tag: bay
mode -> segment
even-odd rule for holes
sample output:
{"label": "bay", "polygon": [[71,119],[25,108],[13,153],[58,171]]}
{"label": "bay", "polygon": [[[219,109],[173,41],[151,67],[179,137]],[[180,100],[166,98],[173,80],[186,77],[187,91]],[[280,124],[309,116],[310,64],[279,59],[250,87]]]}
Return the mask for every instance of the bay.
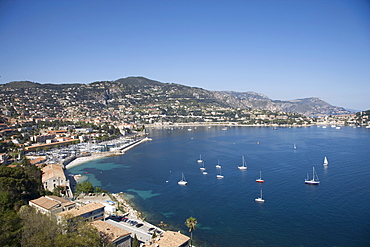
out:
{"label": "bay", "polygon": [[[167,223],[169,228],[189,235],[184,221],[192,215],[199,221],[193,235],[197,246],[370,246],[370,129],[345,127],[341,129],[314,127],[303,128],[235,127],[228,127],[226,131],[219,127],[176,128],[170,129],[149,129],[149,135],[154,140],[141,144],[122,155],[97,160],[69,169],[70,173],[76,174],[80,173],[95,186],[99,186],[113,193],[124,192],[138,209],[143,212],[149,222],[157,224],[161,221]],[[313,165],[321,181],[320,185],[308,185],[303,182],[308,172],[311,177]],[[203,175],[197,160],[201,155],[209,175]],[[222,168],[223,179],[216,179],[218,172],[215,166],[219,161]],[[245,172],[236,168],[242,164],[242,157],[244,155],[248,168]],[[188,182],[187,186],[177,185],[183,172]],[[253,200],[259,196],[261,188],[265,203],[258,203]],[[261,170],[265,183],[255,183]],[[328,167],[322,166],[325,155],[329,161]]]}

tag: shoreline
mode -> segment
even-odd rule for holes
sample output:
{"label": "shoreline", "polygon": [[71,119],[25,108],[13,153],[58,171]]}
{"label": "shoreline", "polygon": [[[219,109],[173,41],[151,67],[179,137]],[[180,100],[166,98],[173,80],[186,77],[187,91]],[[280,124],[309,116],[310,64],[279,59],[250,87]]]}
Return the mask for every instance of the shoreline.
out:
{"label": "shoreline", "polygon": [[[93,153],[89,156],[79,157],[68,163],[65,167],[66,170],[91,161],[100,159],[108,157],[124,155],[126,151],[127,151],[136,146],[144,142],[152,140],[151,138],[146,137],[134,143],[132,143],[124,147],[120,150],[103,152],[99,153]],[[108,192],[122,207],[126,214],[133,218],[137,220],[145,221],[142,212],[136,210],[132,204],[129,199],[125,198],[122,194],[123,192],[118,193],[114,193]],[[76,183],[77,184],[80,179],[84,176],[80,174],[69,174],[72,175]]]}
{"label": "shoreline", "polygon": [[243,124],[231,122],[219,123],[194,122],[192,123],[184,123],[162,124],[145,124],[146,128],[163,128],[184,127],[209,127],[207,126],[214,127],[276,127],[293,128],[310,127],[318,125],[318,126],[325,125],[329,125],[328,123],[324,124],[301,124]]}
{"label": "shoreline", "polygon": [[65,167],[67,170],[71,168],[82,164],[91,161],[96,160],[107,157],[123,155],[124,153],[111,152],[107,151],[107,152],[98,153],[94,153],[89,156],[81,157],[79,157],[75,159],[66,165],[65,166]]}
{"label": "shoreline", "polygon": [[65,169],[67,169],[67,170],[71,168],[82,164],[88,162],[99,159],[113,156],[117,156],[124,155],[126,151],[127,151],[136,146],[144,142],[151,140],[150,138],[146,137],[137,142],[133,144],[131,144],[121,150],[117,151],[109,151],[97,153],[93,153],[89,156],[79,157],[77,158],[65,165]]}

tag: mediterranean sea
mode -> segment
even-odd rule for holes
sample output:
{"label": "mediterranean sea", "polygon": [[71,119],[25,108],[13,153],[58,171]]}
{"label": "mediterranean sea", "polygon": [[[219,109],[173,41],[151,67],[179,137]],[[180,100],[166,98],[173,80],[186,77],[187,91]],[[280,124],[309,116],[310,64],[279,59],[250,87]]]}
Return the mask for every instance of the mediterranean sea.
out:
{"label": "mediterranean sea", "polygon": [[[302,128],[240,127],[228,127],[226,131],[221,127],[200,127],[164,129],[149,129],[149,136],[152,140],[141,144],[120,156],[109,157],[85,163],[68,170],[73,174],[83,174],[94,185],[113,193],[124,192],[138,210],[143,212],[147,221],[157,225],[162,221],[167,224],[169,229],[180,230],[183,234],[190,235],[184,221],[191,216],[195,217],[198,223],[193,235],[196,247],[205,246],[370,246],[370,129],[347,127],[336,128],[311,126]],[[303,183],[308,173],[311,178],[313,166],[320,180],[320,185],[310,185]],[[198,161],[200,154],[208,174],[203,176]],[[177,184],[183,173],[188,183],[185,187]],[[218,170],[215,166],[219,163],[222,167],[223,179],[217,179]],[[254,202],[259,195],[261,189],[265,203]],[[244,171],[238,169],[242,164],[243,155],[248,169]],[[256,183],[256,179],[260,178],[260,170],[265,183]],[[324,156],[329,160],[329,166],[323,166]]]}

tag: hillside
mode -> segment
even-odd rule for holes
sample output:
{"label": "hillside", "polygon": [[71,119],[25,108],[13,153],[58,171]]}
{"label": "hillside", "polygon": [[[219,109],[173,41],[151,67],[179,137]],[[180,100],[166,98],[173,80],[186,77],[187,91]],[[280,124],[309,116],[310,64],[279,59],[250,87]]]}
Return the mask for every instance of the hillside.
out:
{"label": "hillside", "polygon": [[[42,100],[46,107],[53,107],[62,110],[67,106],[76,105],[83,105],[83,107],[100,111],[105,110],[111,107],[115,108],[119,107],[127,108],[131,106],[139,107],[146,107],[149,105],[155,105],[165,109],[167,114],[170,112],[174,105],[185,105],[194,108],[208,108],[217,107],[267,110],[275,112],[280,111],[284,112],[297,113],[307,116],[324,116],[351,113],[343,108],[334,106],[318,98],[297,99],[288,101],[273,100],[262,94],[253,92],[211,91],[195,87],[190,87],[174,83],[164,83],[142,77],[129,77],[111,81],[101,81],[88,84],[43,84],[25,81],[19,82],[11,82],[0,86],[1,93],[7,95],[12,94],[23,96],[27,94]],[[50,93],[56,93],[59,97],[49,98]]]}

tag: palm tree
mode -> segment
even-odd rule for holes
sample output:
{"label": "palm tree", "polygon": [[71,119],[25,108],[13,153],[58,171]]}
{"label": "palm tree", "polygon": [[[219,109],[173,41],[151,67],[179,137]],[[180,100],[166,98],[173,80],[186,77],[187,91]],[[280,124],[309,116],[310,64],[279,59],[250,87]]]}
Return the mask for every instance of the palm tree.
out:
{"label": "palm tree", "polygon": [[190,234],[191,232],[190,246],[192,246],[192,231],[196,229],[196,224],[198,223],[196,219],[197,218],[191,217],[187,219],[186,220],[185,224],[189,229]]}

